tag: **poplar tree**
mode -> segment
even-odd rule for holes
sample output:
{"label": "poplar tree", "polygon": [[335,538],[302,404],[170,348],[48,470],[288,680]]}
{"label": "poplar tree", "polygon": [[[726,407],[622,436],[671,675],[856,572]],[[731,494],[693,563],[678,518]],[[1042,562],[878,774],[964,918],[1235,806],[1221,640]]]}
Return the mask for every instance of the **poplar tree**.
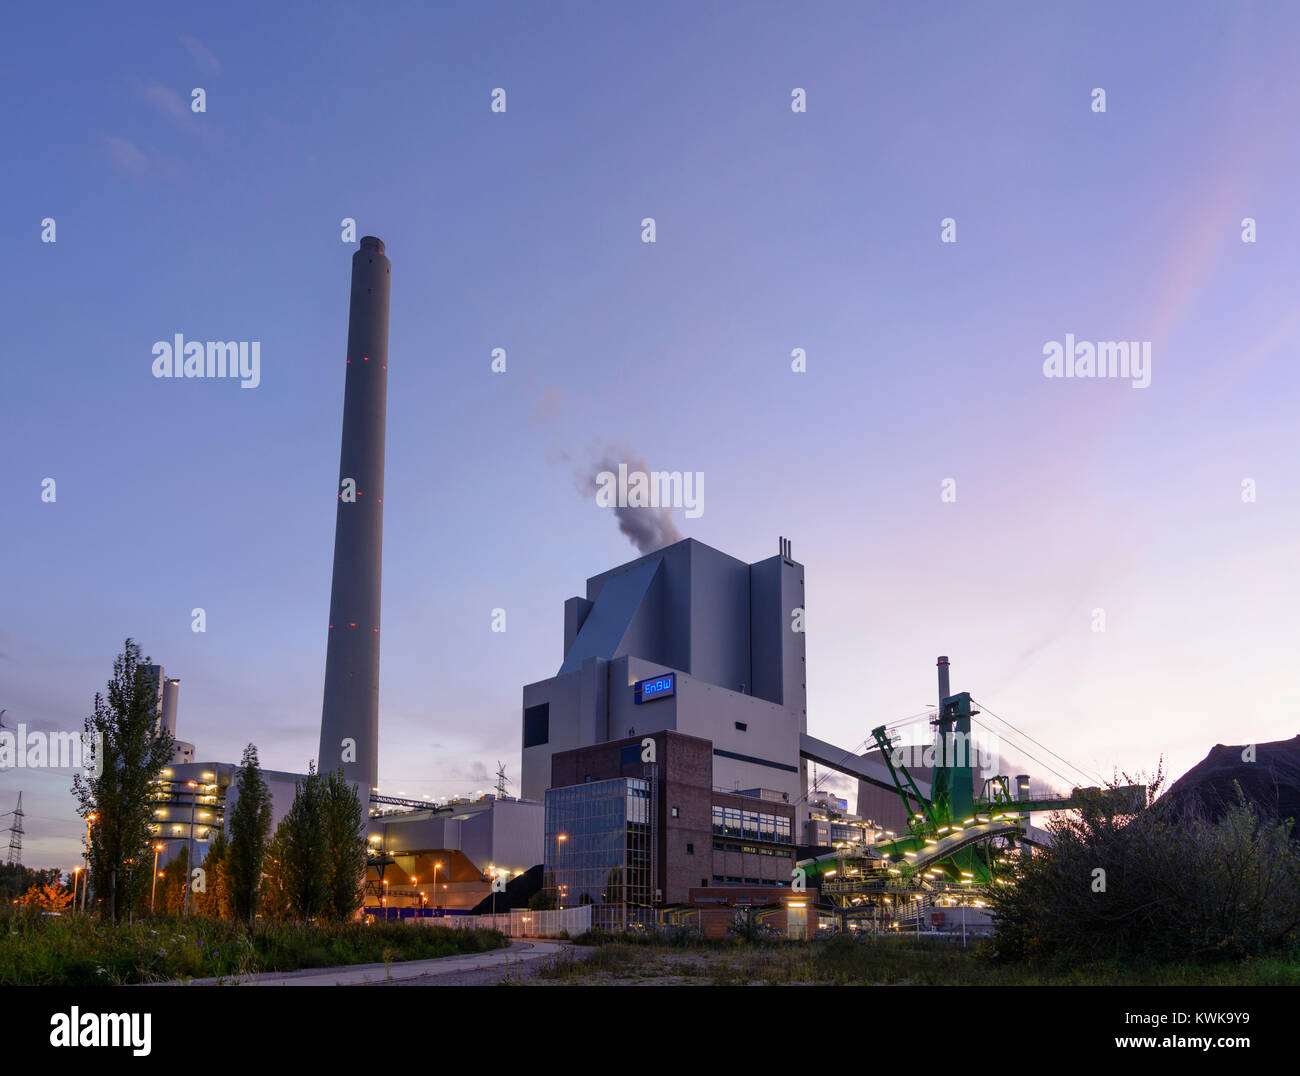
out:
{"label": "poplar tree", "polygon": [[328,913],[332,919],[349,920],[363,902],[363,880],[366,867],[366,842],[364,830],[364,810],[356,790],[345,779],[343,770],[341,766],[335,771],[330,772],[325,783],[325,803],[328,846],[328,886],[329,892]]}
{"label": "poplar tree", "polygon": [[261,882],[271,832],[272,806],[270,792],[261,772],[256,747],[251,743],[246,746],[235,782],[236,800],[227,823],[230,835],[225,857],[225,872],[229,878],[230,896],[235,918],[252,924],[258,911]]}
{"label": "poplar tree", "polygon": [[185,894],[189,873],[189,852],[188,845],[182,844],[178,853],[165,867],[159,880],[156,907],[164,915],[180,917],[185,909]]}
{"label": "poplar tree", "polygon": [[206,892],[197,895],[197,907],[202,914],[216,918],[230,918],[233,914],[233,903],[230,879],[230,846],[224,830],[217,828],[209,844],[208,851],[201,865],[206,875]]}
{"label": "poplar tree", "polygon": [[87,743],[95,745],[94,763],[85,775],[75,774],[73,787],[82,817],[91,821],[89,848],[89,884],[96,897],[103,900],[103,914],[112,922],[136,904],[151,880],[153,858],[150,847],[156,783],[172,757],[173,739],[159,720],[157,682],[149,676],[150,657],[141,657],[140,647],[129,637],[114,662],[112,679],[107,683],[107,696],[97,693],[84,727]]}
{"label": "poplar tree", "polygon": [[330,871],[325,782],[312,763],[304,780],[296,785],[294,802],[275,833],[284,855],[279,866],[284,893],[290,912],[297,918],[305,922],[324,914],[328,909],[330,898]]}

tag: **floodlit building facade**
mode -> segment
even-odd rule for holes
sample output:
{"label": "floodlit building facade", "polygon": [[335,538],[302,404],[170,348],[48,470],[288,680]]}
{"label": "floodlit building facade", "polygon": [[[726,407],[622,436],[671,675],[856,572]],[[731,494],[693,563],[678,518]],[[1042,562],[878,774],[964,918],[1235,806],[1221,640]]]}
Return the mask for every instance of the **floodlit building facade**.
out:
{"label": "floodlit building facade", "polygon": [[471,800],[458,798],[442,804],[395,810],[372,807],[368,825],[368,866],[365,884],[364,913],[376,917],[400,917],[408,914],[435,915],[467,913],[492,893],[493,878],[509,881],[540,862],[543,824],[543,803],[488,795]]}
{"label": "floodlit building facade", "polygon": [[631,923],[655,921],[660,910],[803,904],[805,897],[792,888],[798,803],[788,792],[759,788],[737,790],[714,786],[716,755],[711,741],[669,730],[557,753],[553,758],[553,780],[546,796],[543,888],[556,908],[592,904],[594,925],[610,930],[626,930]]}

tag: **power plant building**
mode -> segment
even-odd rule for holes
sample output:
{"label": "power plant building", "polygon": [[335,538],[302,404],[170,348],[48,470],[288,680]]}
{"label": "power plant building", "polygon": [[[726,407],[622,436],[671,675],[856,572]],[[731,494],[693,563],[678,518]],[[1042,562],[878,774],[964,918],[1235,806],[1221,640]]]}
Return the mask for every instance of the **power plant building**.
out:
{"label": "power plant building", "polygon": [[523,792],[527,798],[546,796],[545,884],[559,907],[591,903],[598,923],[615,930],[662,907],[788,903],[800,825],[807,816],[805,764],[799,750],[807,726],[802,568],[783,539],[778,555],[751,565],[689,538],[588,579],[585,595],[565,602],[563,663],[554,677],[523,687]]}
{"label": "power plant building", "polygon": [[546,840],[544,882],[560,907],[592,904],[597,925],[618,931],[661,907],[744,904],[763,905],[790,899],[799,797],[768,789],[726,791],[713,786],[716,757],[711,741],[669,730],[557,753],[553,762],[554,786],[546,794]]}
{"label": "power plant building", "polygon": [[798,748],[807,723],[804,636],[802,631],[803,567],[791,559],[787,542],[778,555],[751,565],[689,538],[588,579],[585,597],[573,597],[564,604],[564,658],[555,676],[523,688],[522,795],[539,800],[552,785],[552,762],[556,753],[668,730],[712,743],[712,784],[727,789],[767,788],[795,803],[802,797],[806,779]]}

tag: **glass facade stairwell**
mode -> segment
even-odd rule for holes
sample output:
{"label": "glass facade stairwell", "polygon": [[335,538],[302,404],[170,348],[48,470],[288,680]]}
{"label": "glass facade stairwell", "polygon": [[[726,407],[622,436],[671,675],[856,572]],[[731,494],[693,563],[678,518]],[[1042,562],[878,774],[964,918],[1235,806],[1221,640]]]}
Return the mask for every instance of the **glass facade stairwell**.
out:
{"label": "glass facade stairwell", "polygon": [[651,910],[653,894],[653,850],[654,834],[651,781],[642,778],[618,778],[553,789],[546,791],[544,887],[557,909],[591,904],[593,915],[592,926],[610,930],[626,930],[629,922],[641,921]]}

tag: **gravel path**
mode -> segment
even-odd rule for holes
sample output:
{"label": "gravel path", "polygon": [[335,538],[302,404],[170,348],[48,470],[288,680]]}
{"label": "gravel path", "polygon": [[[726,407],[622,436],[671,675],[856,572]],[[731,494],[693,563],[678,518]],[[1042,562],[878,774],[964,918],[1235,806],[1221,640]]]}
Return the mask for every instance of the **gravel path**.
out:
{"label": "gravel path", "polygon": [[[419,985],[465,985],[490,984],[532,976],[543,962],[570,947],[564,943],[547,940],[513,939],[507,948],[472,954],[462,954],[427,960],[344,966],[325,969],[306,969],[290,972],[270,972],[245,977],[237,984],[243,986]],[[216,979],[192,980],[189,985],[220,985]]]}
{"label": "gravel path", "polygon": [[373,984],[379,986],[491,986],[509,984],[536,984],[538,973],[548,959],[569,948],[576,955],[591,952],[585,948],[547,944],[547,948],[539,950],[526,948],[535,943],[515,942],[511,946],[509,962],[480,968],[449,970],[436,974],[420,975]]}

